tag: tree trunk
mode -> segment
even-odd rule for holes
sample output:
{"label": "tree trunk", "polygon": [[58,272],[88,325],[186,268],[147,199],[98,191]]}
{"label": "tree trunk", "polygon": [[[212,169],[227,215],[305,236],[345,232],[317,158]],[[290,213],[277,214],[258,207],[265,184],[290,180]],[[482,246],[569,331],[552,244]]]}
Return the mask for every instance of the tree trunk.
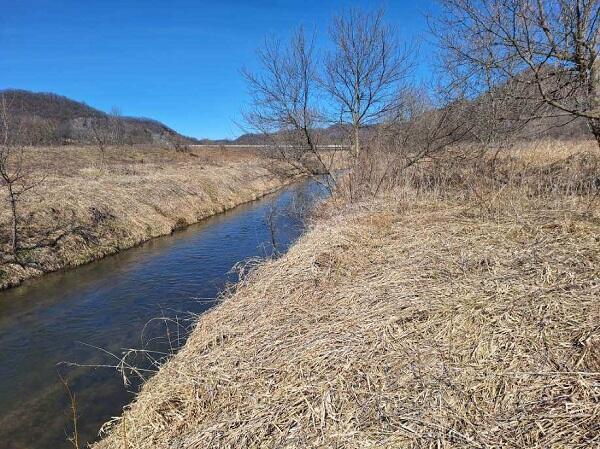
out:
{"label": "tree trunk", "polygon": [[595,138],[599,147],[600,147],[600,59],[597,55],[594,62],[591,67],[590,74],[589,94],[590,100],[590,108],[592,112],[596,114],[596,118],[591,118],[587,120],[591,131]]}
{"label": "tree trunk", "polygon": [[18,234],[17,227],[18,223],[17,214],[16,202],[17,200],[11,184],[8,185],[9,196],[9,200],[11,208],[12,219],[11,226],[11,247],[12,255],[16,258],[17,254],[18,240]]}
{"label": "tree trunk", "polygon": [[355,161],[358,161],[360,154],[360,149],[361,151],[360,144],[360,128],[356,123],[354,126],[354,153]]}

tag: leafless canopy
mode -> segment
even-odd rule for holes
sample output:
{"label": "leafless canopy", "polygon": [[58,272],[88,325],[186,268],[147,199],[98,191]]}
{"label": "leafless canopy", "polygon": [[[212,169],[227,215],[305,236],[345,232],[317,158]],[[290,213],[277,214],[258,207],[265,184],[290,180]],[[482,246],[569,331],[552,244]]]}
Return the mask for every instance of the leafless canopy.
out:
{"label": "leafless canopy", "polygon": [[587,120],[593,134],[600,144],[600,61],[598,57],[600,0],[439,0],[442,7],[442,13],[432,21],[433,28],[444,51],[446,66],[456,84],[467,82],[476,94],[502,85],[504,94],[518,100],[525,100],[546,106],[548,110],[538,109],[539,116],[581,117]]}
{"label": "leafless canopy", "polygon": [[261,69],[257,74],[245,69],[241,71],[247,82],[252,100],[252,108],[244,113],[245,122],[271,140],[271,149],[279,157],[292,164],[295,169],[311,174],[322,173],[329,173],[330,164],[318,150],[319,136],[317,131],[323,124],[323,117],[317,105],[318,95],[317,70],[313,41],[307,38],[304,31],[300,28],[286,44],[274,39],[267,39],[263,48],[257,51]]}
{"label": "leafless canopy", "polygon": [[19,236],[19,214],[18,207],[21,196],[38,185],[43,181],[43,176],[36,177],[28,168],[24,158],[24,147],[19,138],[19,129],[9,113],[9,108],[4,96],[0,94],[0,187],[5,189],[11,217],[10,230],[10,256],[13,262],[18,262]]}
{"label": "leafless canopy", "polygon": [[[371,125],[380,124],[394,114],[398,106],[398,95],[409,72],[411,59],[408,50],[400,46],[394,29],[385,23],[383,11],[363,12],[351,9],[333,19],[329,32],[331,51],[326,54],[317,54],[313,39],[308,39],[301,28],[287,44],[268,39],[258,55],[261,68],[257,73],[243,71],[252,98],[250,110],[245,113],[245,121],[271,141],[278,155],[303,172],[311,174],[324,173],[336,184],[333,166],[337,151],[352,143],[352,158],[355,166],[361,153],[361,140]],[[325,135],[328,140],[326,149],[321,143]]]}
{"label": "leafless canopy", "polygon": [[349,192],[350,197],[369,195],[376,196],[379,192],[390,189],[401,182],[406,170],[416,164],[433,161],[460,142],[471,139],[474,131],[473,110],[473,105],[469,102],[457,100],[438,107],[438,100],[425,90],[417,88],[407,88],[398,93],[394,114],[369,132],[369,145],[365,147],[360,170],[354,169],[350,175],[353,182],[349,187],[359,192]]}
{"label": "leafless canopy", "polygon": [[360,152],[360,130],[365,126],[376,123],[391,112],[396,105],[396,99],[401,85],[408,73],[410,66],[409,52],[399,46],[395,30],[384,22],[384,14],[382,10],[372,13],[365,13],[352,9],[348,13],[334,18],[329,32],[335,49],[327,56],[323,82],[325,90],[329,93],[335,107],[334,111],[340,122],[350,126],[353,132],[351,137],[356,159]]}

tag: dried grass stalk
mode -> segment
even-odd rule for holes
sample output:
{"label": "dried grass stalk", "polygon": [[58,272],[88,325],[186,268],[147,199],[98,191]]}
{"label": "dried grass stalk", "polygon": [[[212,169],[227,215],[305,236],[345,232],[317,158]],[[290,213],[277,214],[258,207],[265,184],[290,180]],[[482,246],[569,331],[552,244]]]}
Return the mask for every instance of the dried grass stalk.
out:
{"label": "dried grass stalk", "polygon": [[382,199],[331,211],[283,258],[265,263],[249,275],[219,306],[202,316],[184,349],[161,368],[127,410],[104,428],[106,436],[94,449],[137,448],[367,448],[500,448],[585,448],[600,447],[600,212],[590,193],[542,189],[531,195],[530,183],[514,183],[486,194],[440,195],[438,190],[404,186]]}

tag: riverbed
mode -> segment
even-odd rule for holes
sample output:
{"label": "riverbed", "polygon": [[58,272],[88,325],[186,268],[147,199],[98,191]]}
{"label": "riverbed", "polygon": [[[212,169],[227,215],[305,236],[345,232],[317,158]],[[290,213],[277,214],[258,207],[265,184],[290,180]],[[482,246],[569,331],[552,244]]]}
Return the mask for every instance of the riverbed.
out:
{"label": "riverbed", "polygon": [[68,438],[73,433],[73,421],[67,389],[58,375],[64,378],[75,397],[80,448],[95,440],[102,424],[119,413],[133,397],[142,382],[156,370],[157,366],[184,344],[186,336],[196,317],[215,305],[220,294],[238,278],[236,267],[255,259],[271,257],[286,250],[303,231],[305,213],[317,199],[325,196],[325,191],[316,181],[305,181],[187,228],[170,236],[158,238],[132,249],[79,268],[47,275],[0,294],[0,447],[10,449],[59,449],[73,447]]}

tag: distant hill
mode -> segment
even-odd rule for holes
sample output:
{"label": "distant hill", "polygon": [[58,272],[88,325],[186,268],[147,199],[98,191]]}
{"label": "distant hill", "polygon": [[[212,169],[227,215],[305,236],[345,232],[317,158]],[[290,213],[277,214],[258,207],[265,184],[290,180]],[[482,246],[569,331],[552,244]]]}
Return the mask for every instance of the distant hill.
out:
{"label": "distant hill", "polygon": [[196,139],[184,136],[163,124],[155,120],[145,118],[125,117],[100,111],[85,104],[53,93],[38,93],[22,90],[9,90],[0,91],[5,100],[9,116],[14,123],[12,128],[16,138],[23,143],[35,145],[46,144],[77,144],[96,143],[99,139],[108,144],[151,144],[181,145],[197,143]]}
{"label": "distant hill", "polygon": [[265,145],[270,143],[271,141],[266,135],[262,134],[256,134],[248,133],[240,136],[240,137],[233,139],[200,139],[198,144],[205,145],[237,145],[241,146],[248,145]]}
{"label": "distant hill", "polygon": [[[208,139],[200,140],[182,135],[158,121],[146,118],[129,117],[106,113],[83,103],[52,93],[38,93],[22,90],[0,90],[0,96],[4,97],[13,124],[12,128],[16,139],[26,144],[37,145],[94,144],[101,140],[107,145],[122,144],[156,144],[177,146],[190,144],[227,145],[263,145],[269,143],[268,137],[261,134],[245,134],[233,140],[227,139],[214,140]],[[589,132],[585,120],[579,119],[572,121],[549,118],[530,123],[523,132],[523,138],[539,138],[539,136],[570,139],[589,138]],[[348,130],[341,125],[335,125],[330,127],[318,130],[320,144],[338,144],[348,138]]]}
{"label": "distant hill", "polygon": [[[526,140],[534,140],[542,138],[550,139],[567,140],[590,139],[593,137],[591,134],[585,119],[569,117],[564,118],[554,117],[547,118],[530,121],[519,133],[519,138]],[[267,145],[272,143],[272,139],[264,134],[246,133],[235,139],[225,139],[219,140],[203,139],[199,141],[200,144],[211,145],[237,145],[241,146],[248,145]],[[350,130],[342,125],[337,124],[326,128],[316,130],[320,145],[337,145],[349,142],[350,134]],[[370,127],[366,127],[360,132],[364,139],[368,139],[375,128]]]}
{"label": "distant hill", "polygon": [[[272,139],[268,135],[257,133],[246,133],[234,139],[223,139],[219,140],[203,139],[199,142],[202,144],[213,145],[225,144],[223,145],[237,145],[241,146],[248,145],[265,145],[271,143]],[[315,130],[317,136],[321,145],[340,144],[348,137],[349,130],[344,128],[344,125],[336,124],[329,127]]]}

